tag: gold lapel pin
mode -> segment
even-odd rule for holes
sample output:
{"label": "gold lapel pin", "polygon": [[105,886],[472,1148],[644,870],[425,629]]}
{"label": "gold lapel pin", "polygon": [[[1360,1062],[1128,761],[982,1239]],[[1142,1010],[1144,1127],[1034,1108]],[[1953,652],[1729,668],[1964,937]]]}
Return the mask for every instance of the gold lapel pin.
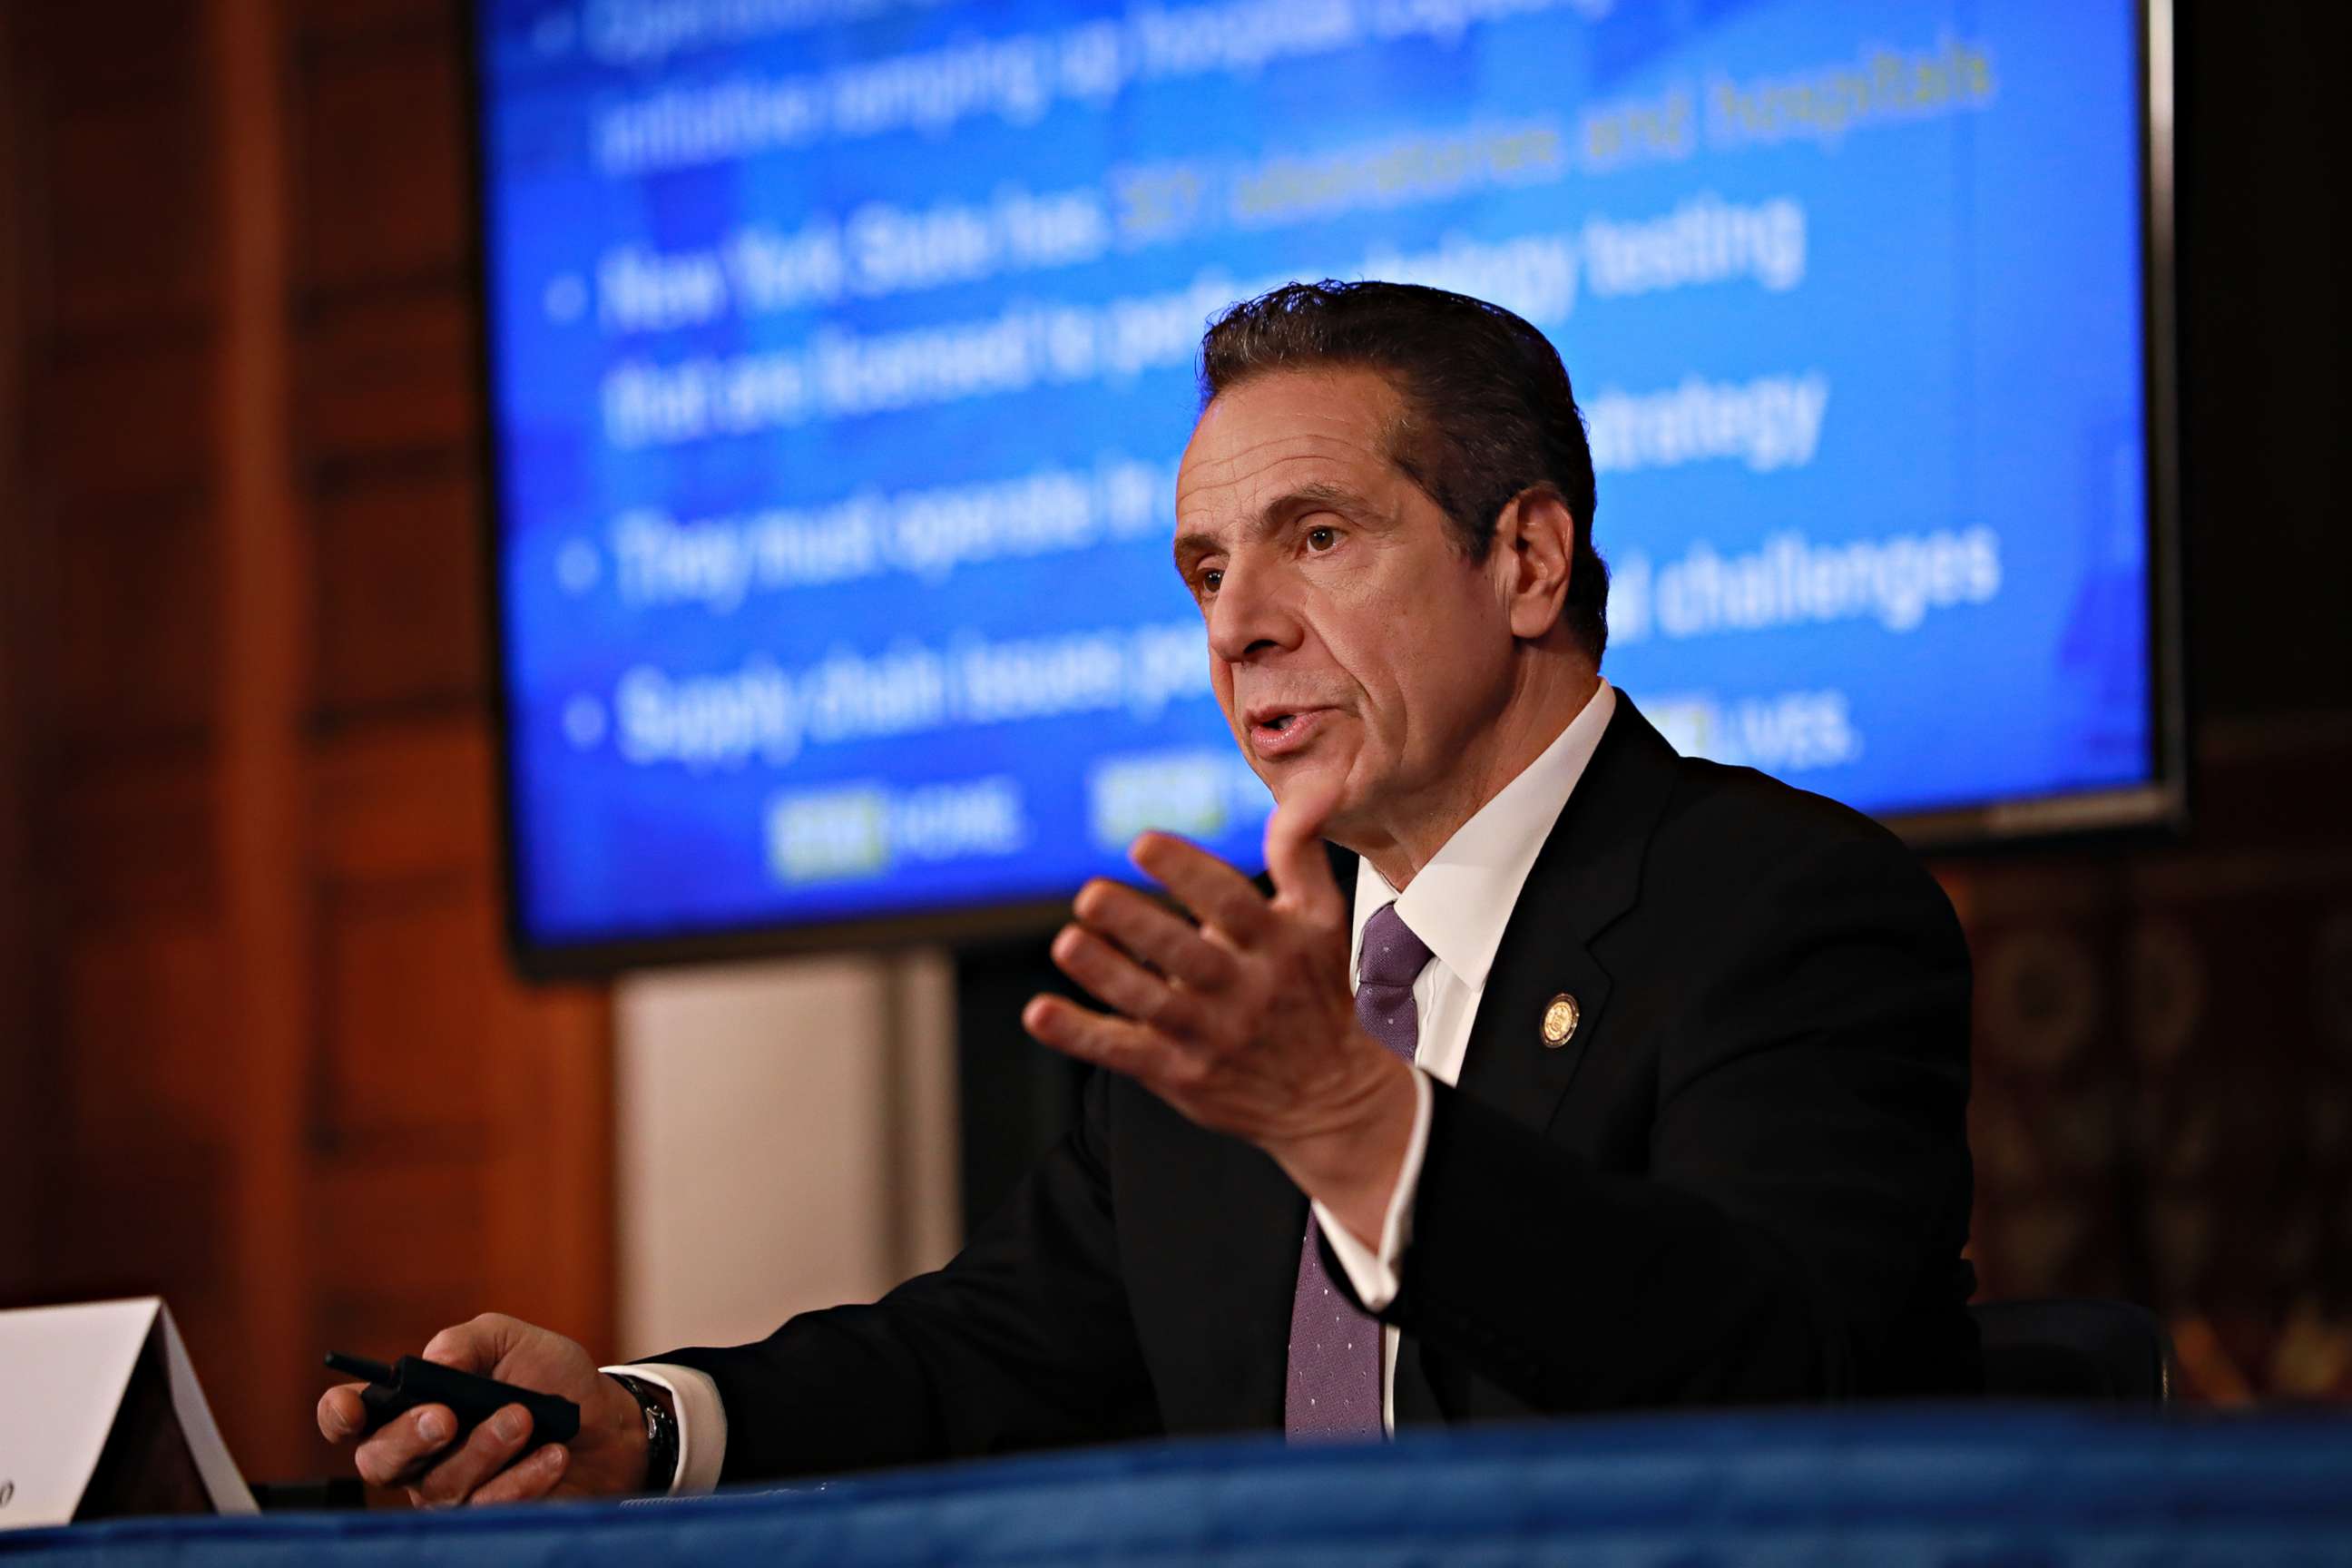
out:
{"label": "gold lapel pin", "polygon": [[1577,1028],[1580,1015],[1576,998],[1571,994],[1562,993],[1553,997],[1544,1010],[1541,1024],[1541,1035],[1547,1048],[1559,1048],[1569,1041]]}

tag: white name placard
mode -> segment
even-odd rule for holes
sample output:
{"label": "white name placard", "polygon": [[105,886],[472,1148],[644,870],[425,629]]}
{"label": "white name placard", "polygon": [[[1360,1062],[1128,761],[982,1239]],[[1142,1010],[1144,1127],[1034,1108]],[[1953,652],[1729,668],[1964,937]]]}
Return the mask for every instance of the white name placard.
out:
{"label": "white name placard", "polygon": [[228,1455],[167,1308],[156,1298],[0,1311],[0,1531],[60,1524],[103,1514],[179,1511],[255,1512],[255,1501]]}

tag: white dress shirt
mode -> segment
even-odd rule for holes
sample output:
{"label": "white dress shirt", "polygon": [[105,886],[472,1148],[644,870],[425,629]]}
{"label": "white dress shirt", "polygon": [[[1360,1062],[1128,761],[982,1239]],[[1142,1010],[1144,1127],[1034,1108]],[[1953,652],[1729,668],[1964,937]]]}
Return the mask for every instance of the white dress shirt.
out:
{"label": "white dress shirt", "polygon": [[[1538,756],[1465,823],[1400,894],[1369,862],[1360,861],[1355,892],[1349,971],[1354,974],[1364,927],[1380,909],[1393,902],[1405,923],[1433,952],[1412,988],[1419,1023],[1415,1079],[1418,1099],[1415,1121],[1376,1251],[1353,1237],[1318,1202],[1313,1208],[1360,1300],[1375,1312],[1393,1300],[1412,1225],[1412,1203],[1425,1152],[1432,1107],[1431,1079],[1451,1085],[1458,1080],[1476,1009],[1506,925],[1540,849],[1592,756],[1615,707],[1614,689],[1603,679],[1580,712]],[[662,1386],[673,1394],[681,1450],[672,1494],[707,1492],[716,1486],[726,1449],[727,1415],[714,1381],[697,1369],[665,1363],[636,1363],[605,1368]],[[1384,1326],[1382,1336],[1383,1424],[1392,1433],[1398,1329]]]}

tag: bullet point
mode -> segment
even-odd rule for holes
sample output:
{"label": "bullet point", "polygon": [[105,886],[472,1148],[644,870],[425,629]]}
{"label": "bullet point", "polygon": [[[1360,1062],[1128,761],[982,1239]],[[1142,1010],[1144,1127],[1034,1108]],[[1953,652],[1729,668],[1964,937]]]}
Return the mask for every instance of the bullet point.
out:
{"label": "bullet point", "polygon": [[583,695],[573,698],[566,706],[562,719],[567,738],[577,750],[591,750],[602,742],[606,730],[606,716],[604,705],[593,697]]}
{"label": "bullet point", "polygon": [[565,592],[576,595],[587,593],[595,585],[601,574],[601,559],[595,546],[583,540],[572,540],[560,550],[556,562],[556,573],[559,583]]}
{"label": "bullet point", "polygon": [[583,279],[576,274],[562,274],[551,280],[545,288],[542,302],[547,317],[558,323],[569,323],[578,320],[587,305],[587,289]]}

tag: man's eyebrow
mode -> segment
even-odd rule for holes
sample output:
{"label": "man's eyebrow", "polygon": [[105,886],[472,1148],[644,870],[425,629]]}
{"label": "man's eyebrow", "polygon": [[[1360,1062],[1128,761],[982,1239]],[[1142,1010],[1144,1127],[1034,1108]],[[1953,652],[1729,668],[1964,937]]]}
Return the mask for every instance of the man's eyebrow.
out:
{"label": "man's eyebrow", "polygon": [[[1272,535],[1300,512],[1328,508],[1360,514],[1368,503],[1353,490],[1319,479],[1304,483],[1270,500],[1244,528],[1245,537],[1258,540]],[[1180,573],[1192,560],[1223,547],[1223,542],[1214,534],[1196,530],[1178,534],[1172,550]]]}
{"label": "man's eyebrow", "polygon": [[1173,552],[1175,563],[1181,574],[1185,572],[1192,562],[1213,552],[1220,546],[1217,537],[1204,531],[1194,531],[1179,534],[1174,542]]}
{"label": "man's eyebrow", "polygon": [[1260,532],[1269,532],[1301,511],[1327,508],[1359,513],[1367,508],[1365,499],[1352,490],[1327,481],[1312,481],[1301,485],[1268,504],[1255,526]]}

